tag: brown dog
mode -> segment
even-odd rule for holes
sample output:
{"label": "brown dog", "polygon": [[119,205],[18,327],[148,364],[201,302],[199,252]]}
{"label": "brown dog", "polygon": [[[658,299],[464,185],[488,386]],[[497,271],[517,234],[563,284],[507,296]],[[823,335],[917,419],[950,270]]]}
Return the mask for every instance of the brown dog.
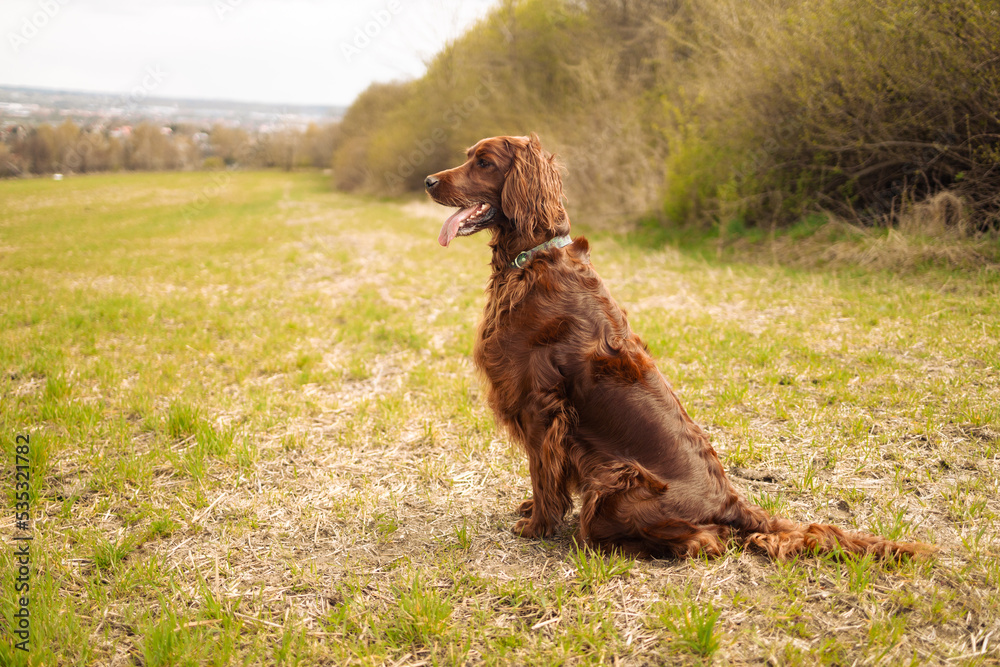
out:
{"label": "brown dog", "polygon": [[521,504],[514,532],[527,537],[551,536],[573,504],[571,493],[581,495],[580,535],[587,543],[620,549],[630,554],[692,556],[700,552],[721,555],[730,539],[757,546],[776,558],[788,557],[810,549],[895,557],[923,552],[926,545],[895,542],[822,524],[800,524],[773,516],[742,499],[731,484],[706,434],[691,420],[589,261],[589,244],[583,237],[569,240],[570,222],[563,206],[561,178],[553,156],[543,152],[537,135],[526,137],[496,137],[482,140],[469,149],[464,165],[426,177],[425,186],[432,199],[442,204],[461,208],[443,224],[438,241],[445,247],[456,237],[491,229],[492,262],[485,309],[475,348],[475,362],[487,380],[489,403],[499,422],[527,454],[534,497]]}

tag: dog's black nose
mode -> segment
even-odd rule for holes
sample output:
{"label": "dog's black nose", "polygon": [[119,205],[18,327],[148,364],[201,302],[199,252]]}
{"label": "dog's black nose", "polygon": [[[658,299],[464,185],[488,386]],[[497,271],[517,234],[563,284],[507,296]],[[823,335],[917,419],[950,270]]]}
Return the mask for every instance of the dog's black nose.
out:
{"label": "dog's black nose", "polygon": [[434,176],[428,176],[425,180],[424,184],[426,189],[430,190],[436,186],[439,182],[439,179]]}

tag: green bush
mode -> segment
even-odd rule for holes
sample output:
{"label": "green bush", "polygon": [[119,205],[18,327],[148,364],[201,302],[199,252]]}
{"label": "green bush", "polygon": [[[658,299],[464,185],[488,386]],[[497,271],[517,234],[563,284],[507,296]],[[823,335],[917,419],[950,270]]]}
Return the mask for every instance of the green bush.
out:
{"label": "green bush", "polygon": [[[679,147],[668,156],[666,211],[682,211],[681,219],[696,222],[707,211],[722,217],[741,216],[757,224],[792,221],[808,211],[824,209],[859,220],[890,222],[911,205],[943,190],[951,190],[976,216],[980,227],[997,226],[1000,213],[1000,60],[996,57],[1000,28],[997,2],[901,0],[873,3],[862,0],[821,0],[809,3],[726,0],[699,11],[692,29],[699,47],[685,76],[697,84],[677,102],[679,109],[667,134]],[[675,180],[697,182],[697,191],[669,186]],[[690,153],[700,153],[702,158],[692,163]],[[706,159],[705,153],[728,159]]]}
{"label": "green bush", "polygon": [[539,131],[547,149],[559,153],[568,166],[566,189],[574,211],[611,218],[641,213],[655,206],[662,183],[662,163],[654,127],[640,116],[656,104],[655,95],[644,101],[654,63],[640,54],[658,43],[644,36],[627,51],[618,48],[623,34],[650,30],[645,11],[619,11],[617,2],[596,3],[592,6],[571,2],[526,0],[507,2],[436,56],[421,79],[391,86],[391,97],[384,84],[375,85],[359,97],[344,119],[344,140],[334,157],[334,185],[342,189],[390,194],[420,190],[425,175],[459,164],[465,149],[483,137],[501,134],[523,135]]}
{"label": "green bush", "polygon": [[373,86],[354,102],[343,122],[342,142],[333,159],[335,185],[344,189],[393,194],[420,189],[425,175],[458,163],[465,148],[486,135],[540,133],[547,148],[561,155],[568,168],[565,183],[573,217],[615,222],[657,209],[666,224],[707,226],[737,219],[748,227],[785,225],[813,212],[828,211],[856,220],[886,225],[926,198],[948,191],[961,210],[948,220],[973,220],[977,228],[1000,228],[1000,63],[1000,4],[994,0],[887,0],[878,4],[865,0],[714,0],[710,3],[687,0],[508,0],[441,52],[418,81]]}

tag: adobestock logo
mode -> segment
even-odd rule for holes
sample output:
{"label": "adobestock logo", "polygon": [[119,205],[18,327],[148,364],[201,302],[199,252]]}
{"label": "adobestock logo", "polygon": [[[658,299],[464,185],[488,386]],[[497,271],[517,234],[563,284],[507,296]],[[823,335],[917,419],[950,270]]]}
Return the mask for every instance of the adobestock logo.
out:
{"label": "adobestock logo", "polygon": [[480,78],[478,87],[466,97],[456,102],[443,112],[440,123],[425,136],[414,141],[411,150],[403,155],[396,170],[382,173],[386,186],[392,191],[403,187],[406,179],[413,175],[434,152],[449,139],[448,129],[455,130],[483,104],[497,93],[496,83],[487,75]]}
{"label": "adobestock logo", "polygon": [[67,4],[68,0],[39,0],[38,5],[39,9],[30,15],[23,18],[18,32],[12,31],[8,33],[8,40],[15,53],[19,52],[20,48],[27,44],[29,40],[33,39],[60,11],[63,5]]}
{"label": "adobestock logo", "polygon": [[214,9],[219,20],[224,21],[229,13],[233,11],[242,4],[244,0],[217,0],[214,4]]}
{"label": "adobestock logo", "polygon": [[371,44],[372,40],[376,37],[391,23],[393,18],[401,11],[402,7],[399,0],[388,0],[385,9],[371,11],[371,19],[361,26],[355,28],[353,41],[349,42],[341,42],[340,48],[347,62],[351,62],[354,57],[361,54],[362,50]]}
{"label": "adobestock logo", "polygon": [[140,84],[133,87],[128,93],[124,93],[120,98],[120,102],[124,107],[124,115],[133,112],[137,107],[141,103],[148,97],[161,85],[167,74],[161,70],[159,65],[153,65],[145,68],[143,77]]}

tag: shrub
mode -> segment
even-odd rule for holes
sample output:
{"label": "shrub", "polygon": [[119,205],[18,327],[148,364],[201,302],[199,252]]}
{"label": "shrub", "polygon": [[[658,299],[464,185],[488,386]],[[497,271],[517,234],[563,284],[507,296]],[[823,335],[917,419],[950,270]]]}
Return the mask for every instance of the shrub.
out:
{"label": "shrub", "polygon": [[373,86],[353,104],[343,123],[343,141],[334,157],[335,184],[345,189],[392,193],[420,189],[425,175],[457,163],[463,149],[485,135],[540,133],[547,148],[561,154],[569,168],[565,181],[573,217],[617,221],[657,208],[667,224],[722,225],[736,218],[749,227],[785,224],[824,210],[865,223],[890,224],[926,198],[947,191],[963,212],[944,218],[970,220],[969,229],[1000,228],[1000,63],[995,45],[1000,43],[1000,14],[996,0],[814,0],[712,0],[505,0],[494,12],[442,51],[419,81]]}
{"label": "shrub", "polygon": [[[503,2],[493,13],[437,55],[422,78],[407,84],[391,84],[396,95],[390,96],[384,84],[376,84],[358,98],[344,119],[344,141],[334,156],[334,184],[342,189],[392,194],[421,189],[425,175],[456,165],[467,147],[487,135],[540,133],[547,149],[560,154],[569,167],[565,187],[576,215],[589,211],[590,217],[632,215],[654,207],[662,181],[662,165],[653,128],[642,116],[656,101],[642,100],[654,63],[640,54],[657,41],[637,36],[650,23],[640,5],[657,6],[657,2],[630,3],[606,2],[589,5],[572,2],[527,0]],[[633,37],[629,50],[617,49],[624,34]]]}
{"label": "shrub", "polygon": [[755,224],[788,222],[811,210],[824,209],[865,222],[893,222],[901,211],[938,192],[949,190],[975,214],[979,228],[997,226],[1000,213],[1000,63],[994,46],[1000,41],[1000,19],[994,2],[905,0],[871,3],[864,0],[821,0],[811,3],[723,0],[691,16],[698,49],[685,76],[695,84],[680,99],[668,135],[675,145],[668,159],[667,215],[683,221],[702,221],[706,212],[723,218],[740,216]]}

